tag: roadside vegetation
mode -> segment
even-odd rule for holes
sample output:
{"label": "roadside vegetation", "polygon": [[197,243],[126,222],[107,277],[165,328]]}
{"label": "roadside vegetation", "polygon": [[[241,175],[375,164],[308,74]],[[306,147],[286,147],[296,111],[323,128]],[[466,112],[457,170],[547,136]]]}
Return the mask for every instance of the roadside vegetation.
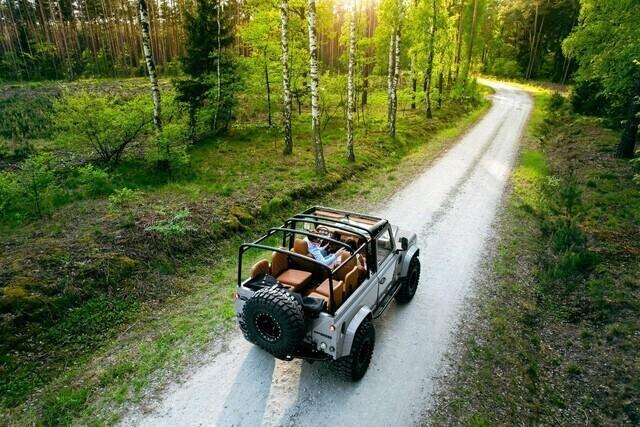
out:
{"label": "roadside vegetation", "polygon": [[[398,180],[398,162],[415,152],[428,153],[427,160],[437,156],[463,124],[475,119],[487,102],[479,96],[445,103],[426,123],[421,113],[407,108],[400,111],[396,138],[387,136],[384,91],[372,83],[366,129],[357,129],[357,161],[351,164],[343,157],[344,124],[340,116],[329,118],[323,136],[329,172],[318,178],[313,168],[313,152],[307,128],[308,112],[293,116],[293,132],[298,142],[294,155],[282,157],[279,134],[260,124],[230,129],[223,137],[213,137],[187,149],[188,163],[172,170],[171,176],[157,172],[155,161],[148,161],[146,156],[125,156],[116,164],[87,161],[86,146],[63,145],[44,139],[33,141],[40,154],[18,161],[13,157],[6,173],[15,191],[4,211],[1,266],[3,285],[2,374],[0,382],[4,418],[19,423],[44,419],[45,424],[64,424],[79,416],[95,417],[106,406],[111,407],[106,418],[117,411],[112,407],[140,395],[158,371],[178,369],[194,351],[208,347],[230,324],[236,249],[241,240],[253,237],[255,231],[330,193],[332,205],[343,199],[349,205],[378,197],[384,189]],[[405,91],[400,98],[404,106],[409,98]]]}
{"label": "roadside vegetation", "polygon": [[478,309],[465,324],[459,338],[463,345],[453,357],[455,362],[428,424],[496,425],[519,420],[525,424],[560,425],[637,425],[640,420],[640,373],[638,366],[640,295],[640,192],[634,180],[634,163],[616,158],[615,142],[619,135],[603,126],[604,120],[574,114],[565,96],[538,88],[535,95],[536,104],[502,216],[492,275],[481,287],[472,303]]}
{"label": "roadside vegetation", "polygon": [[[550,110],[536,110],[536,135],[545,143],[525,151],[520,175],[524,223],[536,224],[542,236],[555,236],[543,248],[544,260],[539,260],[541,295],[554,296],[565,280],[572,283],[562,292],[568,301],[585,289],[602,289],[601,300],[581,299],[597,307],[582,317],[589,328],[611,328],[612,343],[631,341],[635,330],[627,315],[636,288],[608,285],[608,250],[621,252],[610,263],[632,279],[634,246],[635,193],[624,163],[605,156],[619,130],[617,157],[634,157],[640,101],[637,4],[629,0],[533,1],[465,0],[381,0],[184,1],[136,0],[20,2],[0,0],[0,227],[0,424],[56,424],[113,422],[126,404],[142,399],[146,389],[186,364],[190,356],[216,342],[230,324],[232,273],[237,243],[310,203],[368,207],[437,155],[487,107],[486,91],[474,82],[477,71],[504,77],[573,82],[572,107],[576,113],[599,115],[612,132],[571,114],[563,97],[549,98]],[[610,309],[610,318],[596,312],[620,296],[628,302]],[[569,323],[579,312],[558,307],[555,315]],[[574,131],[603,138],[580,145]],[[600,287],[580,285],[593,279],[606,283]],[[612,170],[601,175],[599,158]],[[573,166],[572,155],[588,166]]]}

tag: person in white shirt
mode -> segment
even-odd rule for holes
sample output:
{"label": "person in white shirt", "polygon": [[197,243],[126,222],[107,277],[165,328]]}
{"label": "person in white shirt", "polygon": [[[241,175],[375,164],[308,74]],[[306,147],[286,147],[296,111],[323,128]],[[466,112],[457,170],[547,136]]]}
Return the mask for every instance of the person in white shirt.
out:
{"label": "person in white shirt", "polygon": [[312,255],[315,260],[322,263],[327,266],[331,267],[335,263],[343,249],[338,250],[335,254],[326,253],[329,242],[323,245],[322,246],[321,239],[314,237],[308,237],[304,239],[307,241],[309,253]]}

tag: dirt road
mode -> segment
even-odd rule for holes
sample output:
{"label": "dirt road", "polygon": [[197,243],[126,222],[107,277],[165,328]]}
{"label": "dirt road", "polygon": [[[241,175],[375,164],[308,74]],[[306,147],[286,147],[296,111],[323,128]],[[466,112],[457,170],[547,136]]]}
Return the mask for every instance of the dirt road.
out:
{"label": "dirt road", "polygon": [[339,381],[324,364],[274,361],[273,357],[245,342],[239,333],[231,339],[228,350],[194,372],[183,383],[170,386],[150,414],[135,414],[123,422],[128,425],[163,425],[184,426],[207,425],[297,425],[322,426],[326,425],[371,426],[409,425],[417,421],[432,392],[434,377],[443,363],[442,359],[460,315],[463,300],[471,292],[485,246],[492,232],[492,225],[517,152],[518,144],[532,106],[531,98],[520,90],[503,84],[489,83],[496,91],[492,107],[483,119],[440,159],[390,200],[386,208],[376,213],[403,227],[416,231],[421,248],[422,276],[416,297],[408,306],[393,306],[375,323],[377,339],[372,363],[367,374],[358,384]]}

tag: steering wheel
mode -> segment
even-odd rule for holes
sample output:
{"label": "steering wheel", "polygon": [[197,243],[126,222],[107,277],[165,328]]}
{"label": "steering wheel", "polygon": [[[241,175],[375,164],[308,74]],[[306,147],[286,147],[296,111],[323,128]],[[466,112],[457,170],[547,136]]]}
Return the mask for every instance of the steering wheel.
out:
{"label": "steering wheel", "polygon": [[315,231],[318,234],[330,237],[332,234],[330,230],[325,226],[318,226]]}

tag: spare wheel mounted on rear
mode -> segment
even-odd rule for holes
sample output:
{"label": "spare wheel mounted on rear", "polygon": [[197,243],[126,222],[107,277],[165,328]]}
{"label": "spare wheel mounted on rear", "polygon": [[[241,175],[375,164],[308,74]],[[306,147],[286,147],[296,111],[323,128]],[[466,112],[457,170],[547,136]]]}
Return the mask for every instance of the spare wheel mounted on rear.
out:
{"label": "spare wheel mounted on rear", "polygon": [[258,290],[244,305],[240,325],[246,339],[279,358],[284,358],[294,353],[300,346],[306,333],[305,322],[302,306],[286,289],[278,287],[271,287]]}

